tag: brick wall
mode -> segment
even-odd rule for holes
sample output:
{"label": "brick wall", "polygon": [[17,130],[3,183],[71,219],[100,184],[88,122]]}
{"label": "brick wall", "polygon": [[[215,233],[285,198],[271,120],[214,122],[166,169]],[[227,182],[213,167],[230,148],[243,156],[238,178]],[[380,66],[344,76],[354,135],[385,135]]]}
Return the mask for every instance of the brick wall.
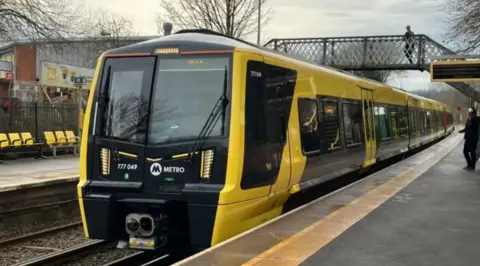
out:
{"label": "brick wall", "polygon": [[0,99],[4,97],[7,97],[8,95],[8,85],[10,84],[6,83],[1,83],[0,81]]}
{"label": "brick wall", "polygon": [[36,48],[35,44],[26,44],[24,45],[20,45],[16,46],[16,60],[17,64],[16,71],[17,72],[16,76],[16,80],[25,81],[35,81],[37,77],[36,70]]}

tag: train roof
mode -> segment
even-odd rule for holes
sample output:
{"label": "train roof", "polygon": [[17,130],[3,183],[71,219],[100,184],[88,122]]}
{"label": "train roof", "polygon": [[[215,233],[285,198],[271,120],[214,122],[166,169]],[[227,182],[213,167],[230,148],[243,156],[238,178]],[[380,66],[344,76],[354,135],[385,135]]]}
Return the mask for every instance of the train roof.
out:
{"label": "train roof", "polygon": [[192,49],[198,50],[202,45],[207,46],[211,49],[213,47],[224,50],[233,50],[237,48],[246,49],[260,50],[275,57],[279,57],[283,60],[295,60],[303,65],[307,67],[313,67],[333,75],[378,87],[387,88],[397,93],[407,94],[408,96],[416,99],[445,105],[434,100],[411,93],[403,89],[393,87],[383,83],[370,79],[358,76],[349,72],[328,66],[317,64],[313,62],[297,56],[274,50],[239,39],[206,29],[188,29],[181,30],[171,35],[164,36],[107,51],[106,53],[124,54],[125,53],[137,53],[141,52],[150,53],[161,46],[165,45],[183,43],[187,46],[192,45]]}
{"label": "train roof", "polygon": [[[144,52],[149,53],[161,46],[172,44],[196,45],[192,49],[198,50],[203,44],[211,49],[213,47],[224,50],[234,50],[235,48],[256,50],[260,50],[285,60],[296,60],[303,63],[306,66],[313,67],[327,71],[332,74],[360,81],[360,80],[365,82],[367,79],[355,75],[346,71],[323,65],[319,65],[300,57],[277,51],[242,40],[221,34],[217,32],[206,29],[189,29],[179,31],[171,35],[164,36],[130,45],[110,50],[105,53],[123,54],[128,53],[140,53]],[[384,83],[382,86],[386,86]]]}

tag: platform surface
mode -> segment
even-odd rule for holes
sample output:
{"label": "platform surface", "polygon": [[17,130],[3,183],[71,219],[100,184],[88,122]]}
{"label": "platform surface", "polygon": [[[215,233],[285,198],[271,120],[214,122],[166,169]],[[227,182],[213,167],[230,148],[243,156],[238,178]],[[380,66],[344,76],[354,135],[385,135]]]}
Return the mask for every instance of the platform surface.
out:
{"label": "platform surface", "polygon": [[354,265],[358,266],[367,265],[389,265],[393,266],[414,265],[450,266],[455,265],[480,265],[480,172],[470,172],[462,169],[466,164],[463,154],[463,143],[461,143],[444,159],[375,210],[306,260],[300,265],[332,265],[339,266]]}
{"label": "platform surface", "polygon": [[25,188],[45,185],[58,182],[66,182],[74,180],[78,180],[79,174],[79,157],[77,157],[66,155],[55,158],[41,159],[23,159],[8,161],[4,164],[0,164],[0,192]]}
{"label": "platform surface", "polygon": [[472,173],[462,169],[466,164],[462,153],[463,143],[463,135],[455,133],[435,145],[404,160],[310,203],[298,209],[178,263],[175,265],[357,265],[477,265],[477,250],[480,245],[480,169]]}

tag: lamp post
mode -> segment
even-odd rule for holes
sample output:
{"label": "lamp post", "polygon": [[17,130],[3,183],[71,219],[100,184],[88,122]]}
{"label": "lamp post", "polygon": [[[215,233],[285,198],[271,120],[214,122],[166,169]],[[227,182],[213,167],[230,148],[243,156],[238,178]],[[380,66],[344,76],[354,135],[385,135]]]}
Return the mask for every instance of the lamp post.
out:
{"label": "lamp post", "polygon": [[260,46],[260,36],[261,32],[260,34],[261,28],[261,1],[263,0],[258,0],[258,24],[257,41],[257,45]]}

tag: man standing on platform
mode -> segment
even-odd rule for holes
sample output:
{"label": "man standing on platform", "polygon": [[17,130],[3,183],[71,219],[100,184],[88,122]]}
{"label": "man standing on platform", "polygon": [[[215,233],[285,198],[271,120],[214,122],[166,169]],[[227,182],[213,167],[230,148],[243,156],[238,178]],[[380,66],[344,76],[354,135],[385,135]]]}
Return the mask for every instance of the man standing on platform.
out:
{"label": "man standing on platform", "polygon": [[467,162],[467,166],[463,169],[470,170],[474,170],[477,160],[476,151],[477,145],[479,138],[479,124],[480,126],[479,118],[475,109],[473,108],[469,108],[468,116],[469,116],[465,124],[465,128],[459,131],[459,133],[465,133],[464,139],[465,139],[463,152]]}

